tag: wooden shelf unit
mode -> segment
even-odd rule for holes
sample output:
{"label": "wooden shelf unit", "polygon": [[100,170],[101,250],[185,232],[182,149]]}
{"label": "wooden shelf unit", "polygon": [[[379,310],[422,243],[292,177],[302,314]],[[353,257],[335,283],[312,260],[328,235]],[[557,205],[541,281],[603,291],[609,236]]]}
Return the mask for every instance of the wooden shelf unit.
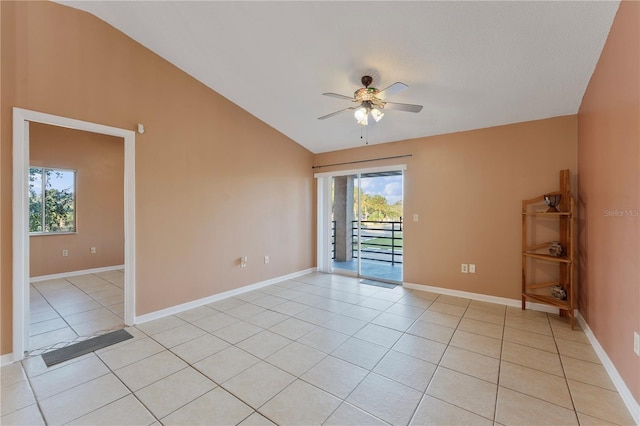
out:
{"label": "wooden shelf unit", "polygon": [[[559,212],[533,211],[532,208],[547,208],[544,204],[544,195],[535,198],[522,201],[522,310],[526,309],[526,301],[546,304],[558,308],[561,316],[568,316],[573,330],[575,320],[574,315],[575,290],[574,279],[574,237],[575,201],[570,191],[570,170],[560,170],[560,190],[547,194],[561,194],[561,199],[558,208]],[[539,243],[528,241],[533,238],[536,230],[540,225],[541,219],[548,220],[554,220],[558,222],[557,240],[563,248],[563,255],[558,257],[548,254],[548,248],[551,241]],[[541,282],[530,282],[531,278],[527,276],[529,271],[536,266],[535,262],[545,262],[558,265],[558,279]],[[542,291],[553,286],[561,286],[567,294],[566,300],[561,300],[552,296],[549,288],[546,294]]]}

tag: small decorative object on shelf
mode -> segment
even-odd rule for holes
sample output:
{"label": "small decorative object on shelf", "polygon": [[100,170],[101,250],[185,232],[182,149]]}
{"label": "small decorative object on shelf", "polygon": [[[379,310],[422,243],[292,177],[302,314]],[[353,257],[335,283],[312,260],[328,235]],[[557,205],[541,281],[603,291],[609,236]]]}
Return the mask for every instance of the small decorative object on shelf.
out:
{"label": "small decorative object on shelf", "polygon": [[559,300],[566,300],[567,296],[567,294],[565,290],[560,286],[553,286],[551,289],[551,293],[553,297]]}
{"label": "small decorative object on shelf", "polygon": [[549,245],[548,250],[551,256],[558,257],[562,256],[563,254],[563,249],[559,241],[552,241]]}
{"label": "small decorative object on shelf", "polygon": [[[570,191],[570,170],[560,170],[559,191],[549,192],[534,198],[522,201],[522,309],[526,309],[528,302],[543,304],[558,308],[560,317],[569,317],[572,330],[574,325],[574,234],[575,201]],[[549,207],[545,212],[544,205]]]}
{"label": "small decorative object on shelf", "polygon": [[561,194],[547,194],[545,195],[544,196],[544,200],[545,204],[550,208],[546,211],[548,212],[559,212],[558,208],[557,207],[561,200]]}

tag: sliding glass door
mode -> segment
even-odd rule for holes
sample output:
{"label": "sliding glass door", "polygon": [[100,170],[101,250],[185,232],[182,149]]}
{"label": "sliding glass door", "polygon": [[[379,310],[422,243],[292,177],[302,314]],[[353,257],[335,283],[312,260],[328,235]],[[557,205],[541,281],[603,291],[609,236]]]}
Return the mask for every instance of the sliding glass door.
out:
{"label": "sliding glass door", "polygon": [[331,271],[378,280],[398,283],[402,282],[403,246],[403,170],[391,170],[389,171],[375,171],[332,177],[331,186]]}

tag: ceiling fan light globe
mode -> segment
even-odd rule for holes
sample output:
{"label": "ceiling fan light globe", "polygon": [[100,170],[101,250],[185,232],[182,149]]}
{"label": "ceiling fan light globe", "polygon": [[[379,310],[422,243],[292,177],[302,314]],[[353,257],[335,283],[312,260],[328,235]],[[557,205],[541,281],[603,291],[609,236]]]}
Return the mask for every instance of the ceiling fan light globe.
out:
{"label": "ceiling fan light globe", "polygon": [[384,115],[384,113],[378,109],[377,108],[373,108],[371,111],[371,114],[375,121],[377,122],[381,120]]}
{"label": "ceiling fan light globe", "polygon": [[363,120],[363,119],[366,120],[368,113],[367,109],[365,107],[361,107],[361,108],[356,109],[354,113],[354,116],[359,122]]}
{"label": "ceiling fan light globe", "polygon": [[365,126],[368,125],[368,116],[369,110],[367,107],[363,106],[355,110],[354,115],[356,119],[358,124]]}

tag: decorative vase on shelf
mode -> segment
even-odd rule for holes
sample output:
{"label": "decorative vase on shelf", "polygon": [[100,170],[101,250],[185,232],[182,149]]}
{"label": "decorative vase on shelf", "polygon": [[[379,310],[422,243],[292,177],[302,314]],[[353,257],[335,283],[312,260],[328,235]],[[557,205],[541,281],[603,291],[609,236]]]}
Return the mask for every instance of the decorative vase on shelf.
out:
{"label": "decorative vase on shelf", "polygon": [[546,211],[548,212],[558,212],[560,211],[556,208],[559,203],[560,203],[561,199],[561,194],[546,194],[548,195],[544,195],[544,200],[545,204],[550,208]]}
{"label": "decorative vase on shelf", "polygon": [[556,285],[551,288],[551,292],[552,296],[553,297],[559,300],[566,300],[567,296],[567,294],[563,287]]}
{"label": "decorative vase on shelf", "polygon": [[556,257],[561,257],[563,253],[563,249],[559,241],[552,241],[549,245],[548,250],[550,255]]}

